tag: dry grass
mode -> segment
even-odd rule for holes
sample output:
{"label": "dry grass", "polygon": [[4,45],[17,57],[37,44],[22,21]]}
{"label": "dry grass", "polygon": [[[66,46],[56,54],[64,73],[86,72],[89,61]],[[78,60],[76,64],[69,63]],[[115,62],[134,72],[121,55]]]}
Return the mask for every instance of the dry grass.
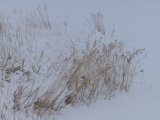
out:
{"label": "dry grass", "polygon": [[47,5],[45,4],[44,3],[42,7],[40,6],[38,6],[36,11],[32,11],[31,14],[30,13],[28,17],[27,15],[24,19],[24,21],[25,19],[24,24],[26,24],[26,26],[29,26],[34,28],[32,29],[38,28],[45,29],[43,28],[47,29],[51,29],[51,23],[49,18],[48,13]]}
{"label": "dry grass", "polygon": [[96,13],[93,12],[90,14],[91,16],[92,23],[91,23],[94,27],[95,30],[101,33],[103,34],[101,35],[105,35],[106,32],[105,31],[104,23],[103,20],[104,22],[103,18],[103,14],[99,11]]}
{"label": "dry grass", "polygon": [[[99,39],[93,40],[93,36],[87,35],[87,39],[84,40],[84,48],[78,50],[75,44],[76,41],[71,41],[70,51],[68,50],[69,54],[65,55],[62,54],[54,56],[54,51],[51,46],[51,51],[53,55],[49,54],[48,49],[43,49],[46,41],[45,35],[41,35],[41,32],[38,32],[37,29],[42,30],[47,30],[52,28],[50,20],[47,11],[47,7],[45,4],[41,7],[37,7],[37,12],[33,12],[26,17],[22,18],[26,28],[21,28],[21,22],[16,26],[12,25],[10,21],[6,23],[4,19],[0,24],[0,30],[1,34],[0,43],[0,71],[1,75],[0,90],[0,118],[3,120],[12,119],[12,113],[14,113],[14,119],[18,120],[22,118],[17,114],[20,112],[24,113],[26,119],[45,119],[49,116],[53,116],[58,113],[67,105],[75,106],[79,104],[90,106],[89,105],[99,99],[110,99],[116,96],[117,93],[128,92],[132,84],[134,78],[140,70],[139,67],[139,56],[145,49],[136,49],[132,51],[125,51],[125,42],[114,40],[106,40],[103,18],[101,12],[94,13],[90,14],[93,21],[93,25],[97,31],[102,33]],[[44,42],[40,43],[39,39],[44,39]],[[17,10],[13,12],[17,15]],[[112,34],[112,39],[113,39],[114,31]],[[43,44],[44,46],[37,46]]]}

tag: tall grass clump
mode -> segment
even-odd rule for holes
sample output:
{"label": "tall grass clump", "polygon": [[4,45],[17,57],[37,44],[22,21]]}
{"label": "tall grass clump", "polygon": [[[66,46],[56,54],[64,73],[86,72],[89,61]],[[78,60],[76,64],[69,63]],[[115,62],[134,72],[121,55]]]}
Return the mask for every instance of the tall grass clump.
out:
{"label": "tall grass clump", "polygon": [[[52,24],[48,14],[48,10],[45,3],[42,7],[38,6],[36,12],[26,13],[22,10],[14,10],[13,13],[16,17],[21,16],[16,24],[8,20],[5,20],[5,16],[0,17],[0,72],[1,76],[0,85],[0,119],[7,120],[13,118],[17,120],[24,118],[29,120],[52,118],[64,108],[68,105],[74,106],[79,105],[89,105],[99,99],[109,99],[114,98],[116,94],[129,91],[135,77],[140,70],[139,65],[140,58],[138,56],[143,53],[144,49],[134,49],[132,52],[125,49],[126,44],[122,41],[114,40],[114,31],[111,37],[106,36],[106,32],[105,30],[103,16],[101,12],[93,13],[91,15],[91,25],[95,28],[81,37],[77,37],[70,35],[65,31],[60,31],[61,34],[56,35],[57,25]],[[60,26],[66,30],[67,24]],[[63,45],[67,43],[69,45],[69,49]],[[81,44],[76,44],[79,39],[81,40]],[[57,47],[55,44],[59,42]],[[64,37],[66,41],[63,41]],[[80,48],[79,45],[83,45]],[[55,34],[51,33],[55,32]]]}
{"label": "tall grass clump", "polygon": [[[59,92],[59,94],[63,94],[61,92],[65,91],[67,93],[66,94],[62,100],[67,104],[77,105],[75,104],[80,103],[87,105],[90,105],[91,103],[96,101],[96,100],[101,98],[108,99],[115,97],[116,93],[127,92],[129,91],[132,84],[133,80],[136,75],[138,71],[137,69],[138,67],[135,60],[136,60],[137,55],[141,54],[144,50],[142,49],[137,49],[131,52],[132,51],[126,51],[124,50],[125,46],[124,42],[115,40],[106,45],[97,41],[93,41],[95,42],[91,45],[88,45],[88,43],[86,43],[86,49],[83,51],[79,51],[73,50],[68,58],[66,58],[61,70],[59,80],[61,86],[63,86],[64,87],[59,87],[59,89],[63,90]],[[87,47],[90,46],[92,47]]]}

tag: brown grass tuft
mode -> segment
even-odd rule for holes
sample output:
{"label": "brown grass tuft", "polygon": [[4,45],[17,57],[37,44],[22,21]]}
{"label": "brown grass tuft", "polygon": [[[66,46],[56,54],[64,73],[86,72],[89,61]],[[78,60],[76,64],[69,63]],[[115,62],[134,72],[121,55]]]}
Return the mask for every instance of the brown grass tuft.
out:
{"label": "brown grass tuft", "polygon": [[[138,56],[143,53],[144,49],[137,49],[130,51],[125,50],[125,42],[114,40],[114,30],[109,41],[106,35],[103,20],[103,16],[101,12],[93,13],[91,14],[92,24],[94,28],[94,32],[92,31],[85,36],[83,36],[83,41],[80,43],[84,45],[78,50],[79,46],[75,44],[78,40],[73,37],[75,41],[69,41],[71,36],[66,33],[65,40],[67,39],[71,44],[70,49],[67,49],[66,54],[60,54],[56,56],[55,46],[51,46],[49,51],[47,38],[52,45],[51,37],[54,41],[55,34],[48,37],[48,29],[52,29],[50,20],[48,14],[47,6],[45,4],[41,7],[38,7],[36,12],[31,13],[22,17],[22,21],[16,26],[12,25],[9,21],[0,23],[0,34],[2,37],[0,40],[0,72],[1,76],[0,87],[0,119],[11,119],[6,115],[14,113],[16,120],[20,119],[17,115],[18,112],[22,112],[26,115],[26,119],[31,116],[35,119],[34,117],[42,119],[46,116],[53,116],[60,112],[64,108],[68,105],[75,106],[80,104],[89,106],[91,103],[95,102],[99,99],[110,99],[115,97],[117,93],[125,92],[129,91],[135,77],[139,71],[144,71],[139,69],[139,62],[140,60]],[[97,32],[102,34],[100,36],[95,38]],[[21,26],[23,20],[25,26]],[[44,29],[46,30],[42,36],[42,32]],[[17,15],[17,10],[13,12]],[[58,39],[62,34],[58,34]],[[19,12],[23,14],[23,11]],[[55,26],[55,32],[57,29]],[[64,36],[62,36],[63,40]]]}

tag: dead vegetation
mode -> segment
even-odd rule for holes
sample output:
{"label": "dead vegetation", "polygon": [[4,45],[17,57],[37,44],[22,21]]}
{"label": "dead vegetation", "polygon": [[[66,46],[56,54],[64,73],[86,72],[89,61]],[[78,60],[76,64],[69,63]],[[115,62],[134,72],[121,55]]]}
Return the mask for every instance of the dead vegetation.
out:
{"label": "dead vegetation", "polygon": [[103,34],[101,35],[105,35],[106,31],[105,32],[105,27],[103,26],[105,26],[103,21],[104,17],[103,19],[103,14],[99,11],[96,13],[93,12],[89,15],[91,15],[92,25],[93,25],[95,30],[101,33]]}
{"label": "dead vegetation", "polygon": [[[138,55],[143,53],[144,49],[136,49],[132,51],[127,51],[125,48],[125,43],[122,41],[113,40],[114,30],[112,33],[111,40],[107,40],[107,39],[103,21],[103,15],[99,12],[91,14],[92,21],[92,25],[95,29],[94,32],[98,32],[102,34],[96,41],[91,34],[87,34],[87,39],[84,40],[84,45],[82,49],[79,49],[73,44],[77,41],[70,41],[71,43],[69,54],[65,55],[51,56],[48,53],[47,49],[42,49],[43,46],[37,46],[43,44],[45,47],[46,37],[35,37],[41,34],[36,29],[43,30],[47,30],[52,28],[52,25],[47,13],[47,6],[44,4],[42,8],[38,7],[36,12],[34,12],[25,17],[25,29],[21,28],[21,23],[16,27],[10,23],[11,24],[5,23],[5,19],[0,25],[0,43],[0,67],[1,71],[0,92],[0,118],[4,120],[10,119],[6,115],[14,113],[14,118],[18,120],[19,118],[16,113],[20,112],[24,112],[26,119],[44,119],[45,116],[53,116],[61,111],[67,105],[75,106],[78,104],[90,106],[89,105],[99,99],[110,99],[115,97],[119,93],[129,91],[135,76],[140,72]],[[44,42],[38,44],[39,38],[44,39]],[[54,50],[51,48],[52,54],[54,54]],[[17,15],[17,10],[13,12]]]}

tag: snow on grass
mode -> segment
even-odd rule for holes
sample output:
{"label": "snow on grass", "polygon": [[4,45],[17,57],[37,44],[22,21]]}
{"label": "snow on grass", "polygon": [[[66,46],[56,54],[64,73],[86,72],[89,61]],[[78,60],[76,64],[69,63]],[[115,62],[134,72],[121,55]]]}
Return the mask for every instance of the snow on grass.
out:
{"label": "snow on grass", "polygon": [[[110,36],[106,35],[106,33],[103,22],[103,15],[99,12],[91,14],[90,27],[90,31],[85,31],[86,29],[81,30],[80,33],[68,32],[68,21],[64,20],[61,24],[59,21],[52,21],[48,13],[47,5],[44,4],[32,10],[16,9],[13,10],[13,14],[11,19],[2,13],[1,20],[1,72],[2,76],[1,89],[1,119],[51,119],[69,104],[76,106],[76,104],[82,103],[82,105],[88,105],[100,98],[112,99],[118,92],[128,92],[135,76],[142,69],[138,69],[136,56],[144,51],[143,49],[136,49],[132,51],[126,51],[124,42],[115,40],[114,35],[114,30]],[[15,18],[13,22],[13,18]]]}

